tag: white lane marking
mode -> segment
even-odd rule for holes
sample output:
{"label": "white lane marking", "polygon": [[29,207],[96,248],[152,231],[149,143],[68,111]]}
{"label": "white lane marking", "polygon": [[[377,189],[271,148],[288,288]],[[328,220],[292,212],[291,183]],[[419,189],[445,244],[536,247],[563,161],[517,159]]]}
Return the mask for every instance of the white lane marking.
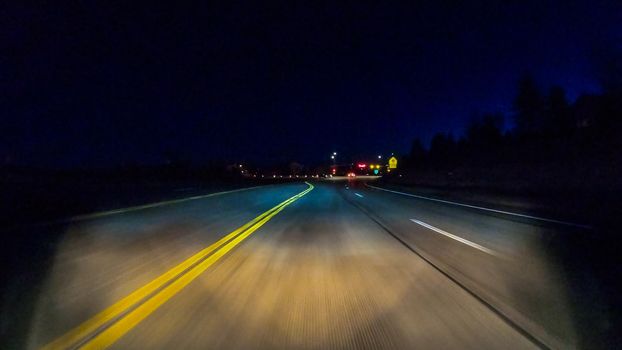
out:
{"label": "white lane marking", "polygon": [[433,226],[418,220],[414,219],[410,219],[411,221],[436,232],[444,235],[455,240],[470,246],[491,255],[496,256],[497,254],[492,250],[470,241],[442,230]]}
{"label": "white lane marking", "polygon": [[151,203],[143,205],[110,210],[108,211],[98,212],[61,219],[39,222],[23,225],[17,225],[4,229],[8,232],[31,227],[47,227],[53,225],[64,224],[89,220],[110,216],[123,213],[136,211],[174,204],[201,199],[238,192],[261,188],[270,186],[272,185],[259,185],[261,186],[256,186],[237,189],[226,191],[207,194],[159,202]]}
{"label": "white lane marking", "polygon": [[361,198],[365,197],[364,196],[358,193],[355,193],[355,195]]}
{"label": "white lane marking", "polygon": [[564,221],[552,219],[545,218],[523,214],[505,211],[489,208],[455,202],[428,197],[407,193],[386,189],[366,184],[366,186],[376,189],[384,191],[403,195],[437,202],[476,209],[520,217],[547,222],[570,226],[582,228],[587,229],[592,229],[592,226],[588,225],[575,223]]}

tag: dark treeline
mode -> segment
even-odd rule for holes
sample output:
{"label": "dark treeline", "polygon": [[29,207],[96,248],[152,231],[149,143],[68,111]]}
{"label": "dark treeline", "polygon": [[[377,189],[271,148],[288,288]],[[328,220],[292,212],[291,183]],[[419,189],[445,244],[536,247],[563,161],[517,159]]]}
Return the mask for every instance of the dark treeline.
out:
{"label": "dark treeline", "polygon": [[[619,80],[609,79],[603,85],[603,93],[595,95],[581,95],[573,104],[569,102],[562,87],[555,86],[544,92],[539,90],[535,81],[528,75],[520,80],[511,115],[505,116],[501,113],[487,113],[473,116],[464,136],[458,139],[448,133],[437,133],[432,140],[427,150],[419,139],[414,140],[407,162],[406,178],[416,183],[440,186],[467,186],[496,188],[508,190],[561,190],[574,189],[586,191],[620,189],[622,170],[622,84]],[[513,127],[506,130],[503,125],[507,118],[513,121]],[[619,76],[619,72],[613,72],[606,77]]]}
{"label": "dark treeline", "polygon": [[[572,102],[567,99],[563,88],[556,85],[543,92],[529,75],[520,79],[511,114],[487,113],[474,116],[464,135],[458,139],[447,133],[439,133],[433,137],[429,149],[425,148],[420,140],[414,140],[403,177],[393,179],[399,184],[428,186],[431,193],[445,195],[465,201],[501,204],[520,210],[592,224],[595,229],[575,231],[570,234],[556,234],[544,239],[542,244],[548,255],[558,260],[564,271],[569,295],[576,301],[576,324],[603,325],[594,327],[579,327],[583,343],[591,347],[600,342],[602,348],[613,348],[620,338],[614,330],[620,321],[620,314],[609,310],[618,310],[621,302],[619,287],[620,272],[618,221],[622,213],[622,96],[622,54],[608,66],[602,80],[602,92],[597,94],[584,94]],[[513,121],[511,129],[504,127],[504,121]],[[591,311],[596,304],[599,311]],[[507,202],[498,199],[513,198]]]}

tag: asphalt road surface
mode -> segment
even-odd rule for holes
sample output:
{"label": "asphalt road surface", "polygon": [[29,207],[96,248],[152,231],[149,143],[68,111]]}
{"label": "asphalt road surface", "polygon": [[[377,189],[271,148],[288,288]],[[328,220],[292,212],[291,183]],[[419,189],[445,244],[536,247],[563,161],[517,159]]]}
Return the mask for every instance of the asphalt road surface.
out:
{"label": "asphalt road surface", "polygon": [[94,216],[66,223],[43,275],[24,334],[26,348],[193,349],[197,348],[232,349],[422,348],[429,349],[485,349],[574,348],[578,342],[563,276],[546,252],[542,239],[560,230],[580,230],[584,228],[546,220],[425,199],[367,187],[361,182],[344,181],[295,183],[268,186]]}

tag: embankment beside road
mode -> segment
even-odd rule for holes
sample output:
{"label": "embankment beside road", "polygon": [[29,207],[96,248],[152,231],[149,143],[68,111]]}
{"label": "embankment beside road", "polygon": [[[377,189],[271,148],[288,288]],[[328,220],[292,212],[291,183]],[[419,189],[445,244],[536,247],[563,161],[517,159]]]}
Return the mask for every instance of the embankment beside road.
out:
{"label": "embankment beside road", "polygon": [[93,170],[55,171],[32,170],[6,171],[0,173],[0,209],[3,214],[0,218],[0,228],[19,226],[105,211],[194,196],[210,193],[260,185],[261,183],[252,178],[223,174],[215,174],[205,170],[189,169],[152,168],[127,171],[97,171]]}

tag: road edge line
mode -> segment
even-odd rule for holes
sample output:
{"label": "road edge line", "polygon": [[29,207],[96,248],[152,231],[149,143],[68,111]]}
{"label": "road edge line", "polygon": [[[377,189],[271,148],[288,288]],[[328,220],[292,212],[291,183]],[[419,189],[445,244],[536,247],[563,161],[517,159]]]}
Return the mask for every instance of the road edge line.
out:
{"label": "road edge line", "polygon": [[168,205],[172,205],[189,201],[196,200],[243,191],[273,186],[273,184],[269,184],[265,185],[261,185],[236,189],[225,191],[209,193],[208,194],[181,198],[157,202],[148,203],[142,205],[132,206],[104,211],[71,216],[69,217],[29,223],[16,224],[5,228],[5,232],[10,232],[33,228],[44,228],[56,225],[68,224],[73,223],[98,219],[99,218],[154,208]]}
{"label": "road edge line", "polygon": [[517,213],[495,209],[456,202],[436,198],[423,196],[410,193],[402,192],[374,186],[364,183],[367,187],[383,191],[426,200],[459,206],[502,214],[511,216],[515,216],[535,220],[552,223],[586,229],[590,230],[594,228],[590,225],[582,224],[553,219],[546,218],[524,214]]}

